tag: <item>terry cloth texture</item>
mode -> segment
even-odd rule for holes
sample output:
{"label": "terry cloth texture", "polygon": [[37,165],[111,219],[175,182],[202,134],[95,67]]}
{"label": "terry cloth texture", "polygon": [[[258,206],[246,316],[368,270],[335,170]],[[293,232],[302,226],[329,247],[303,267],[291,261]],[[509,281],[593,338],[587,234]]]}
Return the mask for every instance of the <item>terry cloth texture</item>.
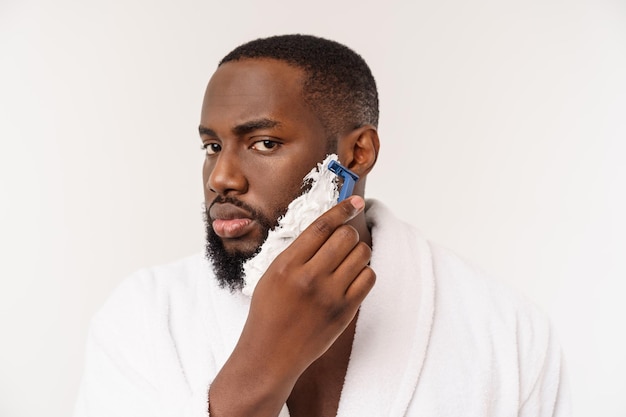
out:
{"label": "terry cloth texture", "polygon": [[[565,387],[560,349],[546,317],[525,299],[489,278],[453,254],[428,242],[412,227],[398,220],[380,202],[368,201],[366,216],[372,229],[373,253],[371,264],[377,275],[376,285],[361,306],[352,352],[338,409],[338,417],[388,417],[411,416],[463,417],[511,416],[526,417],[571,416],[568,393]],[[208,387],[234,348],[247,316],[250,300],[248,296],[219,288],[206,261],[199,255],[172,264],[140,271],[122,283],[92,321],[87,343],[85,370],[74,417],[207,417]],[[285,405],[280,417],[289,416]]]}

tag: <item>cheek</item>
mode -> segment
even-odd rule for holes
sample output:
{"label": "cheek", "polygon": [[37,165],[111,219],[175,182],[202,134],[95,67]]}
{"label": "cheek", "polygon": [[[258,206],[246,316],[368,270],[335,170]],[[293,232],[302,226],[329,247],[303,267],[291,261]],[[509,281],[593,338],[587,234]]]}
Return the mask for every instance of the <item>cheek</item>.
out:
{"label": "cheek", "polygon": [[255,206],[269,219],[275,220],[283,214],[290,202],[298,196],[301,185],[301,179],[298,172],[294,173],[292,168],[281,164],[273,164],[270,166],[265,166],[263,170],[258,170],[258,174],[249,178],[249,191],[251,199],[255,201]]}
{"label": "cheek", "polygon": [[206,156],[202,166],[201,172],[202,170],[202,184],[205,200],[207,203],[214,198],[214,193],[209,189],[208,184],[208,180],[211,172],[211,168]]}
{"label": "cheek", "polygon": [[207,157],[205,156],[202,166],[201,170],[202,172],[203,181],[206,183],[208,176],[210,172],[210,165]]}
{"label": "cheek", "polygon": [[275,218],[283,214],[290,203],[302,193],[303,178],[307,175],[317,162],[307,161],[300,161],[297,164],[290,160],[288,164],[275,164],[270,168],[265,170],[264,174],[256,176],[253,181],[257,184],[251,184],[250,190],[254,189],[258,191],[258,195],[262,200],[267,210],[267,214]]}

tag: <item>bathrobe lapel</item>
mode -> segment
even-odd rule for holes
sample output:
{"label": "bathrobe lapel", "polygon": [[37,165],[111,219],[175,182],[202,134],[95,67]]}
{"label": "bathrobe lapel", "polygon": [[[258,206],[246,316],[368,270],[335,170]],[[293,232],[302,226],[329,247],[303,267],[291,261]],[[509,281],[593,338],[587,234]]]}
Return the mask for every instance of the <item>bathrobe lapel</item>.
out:
{"label": "bathrobe lapel", "polygon": [[361,306],[357,323],[355,338],[337,415],[339,417],[368,416],[404,416],[415,391],[427,350],[434,309],[434,280],[430,250],[427,242],[405,224],[397,219],[383,206],[375,201],[368,201],[367,216],[372,232],[373,250],[371,265],[377,275],[376,284]]}

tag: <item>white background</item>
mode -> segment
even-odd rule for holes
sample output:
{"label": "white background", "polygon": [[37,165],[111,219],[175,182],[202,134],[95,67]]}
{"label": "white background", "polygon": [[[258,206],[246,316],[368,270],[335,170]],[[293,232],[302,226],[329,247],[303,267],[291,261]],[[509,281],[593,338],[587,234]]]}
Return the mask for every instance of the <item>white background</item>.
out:
{"label": "white background", "polygon": [[447,246],[528,295],[554,318],[567,358],[577,416],[626,416],[626,304],[623,300],[626,244],[626,3],[608,0],[420,1],[230,1],[36,1],[0,0],[0,417],[70,416],[82,368],[84,340],[90,317],[120,280],[139,267],[165,262],[202,250],[200,153],[197,128],[204,87],[218,60],[236,45],[257,37],[291,32],[310,33],[335,39],[354,48],[370,63],[380,88],[382,148],[379,163],[369,180],[368,195],[384,201],[433,240]]}

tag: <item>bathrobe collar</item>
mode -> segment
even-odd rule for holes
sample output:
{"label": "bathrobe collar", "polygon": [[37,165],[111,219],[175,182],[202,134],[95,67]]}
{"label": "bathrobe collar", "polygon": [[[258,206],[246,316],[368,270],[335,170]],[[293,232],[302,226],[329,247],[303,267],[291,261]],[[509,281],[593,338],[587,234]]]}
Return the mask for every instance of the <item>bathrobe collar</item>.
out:
{"label": "bathrobe collar", "polygon": [[434,309],[434,279],[430,249],[426,240],[419,236],[412,227],[400,221],[382,204],[374,200],[367,200],[366,217],[372,233],[372,253],[371,265],[377,276],[376,284],[361,306],[350,360],[338,409],[338,417],[365,415],[392,416],[403,416],[415,391],[427,350]]}

